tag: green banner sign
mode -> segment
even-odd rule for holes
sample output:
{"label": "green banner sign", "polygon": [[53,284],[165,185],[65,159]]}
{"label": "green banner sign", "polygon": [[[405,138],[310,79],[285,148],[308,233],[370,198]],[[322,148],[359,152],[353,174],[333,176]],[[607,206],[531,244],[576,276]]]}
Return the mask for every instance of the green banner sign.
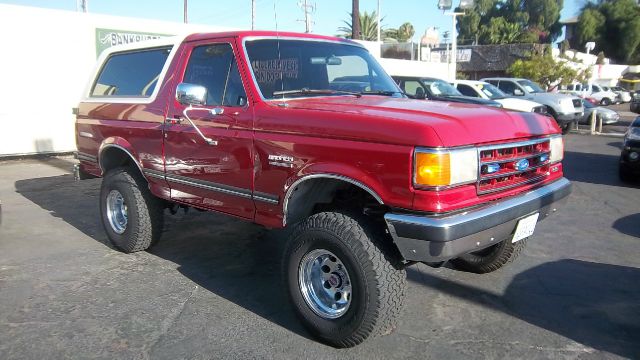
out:
{"label": "green banner sign", "polygon": [[118,45],[128,44],[171,36],[173,35],[155,33],[121,30],[98,28],[96,28],[96,55],[99,56],[101,52],[110,47]]}

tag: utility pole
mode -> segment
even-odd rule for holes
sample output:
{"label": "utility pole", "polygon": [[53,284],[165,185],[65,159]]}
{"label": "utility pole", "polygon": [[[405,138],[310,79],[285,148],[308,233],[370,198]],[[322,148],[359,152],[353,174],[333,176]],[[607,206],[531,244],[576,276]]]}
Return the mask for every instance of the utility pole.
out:
{"label": "utility pole", "polygon": [[255,30],[255,0],[251,0],[251,30]]}
{"label": "utility pole", "polygon": [[380,6],[381,0],[378,0],[377,3],[377,41],[380,42],[381,40],[381,11]]}
{"label": "utility pole", "polygon": [[457,16],[462,16],[466,14],[463,12],[449,12],[444,14],[452,16],[452,21],[451,44],[451,54],[450,61],[451,63],[450,78],[452,81],[456,79],[457,71],[457,32],[456,21]]}
{"label": "utility pole", "polygon": [[315,4],[310,4],[309,5],[308,0],[301,0],[298,2],[298,6],[301,7],[304,12],[305,17],[304,20],[297,20],[300,21],[304,21],[305,23],[305,32],[309,34],[312,30],[312,25],[313,21],[311,19],[311,14],[316,11],[315,10]]}
{"label": "utility pole", "polygon": [[359,14],[359,0],[352,0],[352,39],[361,39],[360,19]]}
{"label": "utility pole", "polygon": [[188,22],[188,0],[184,0],[183,11],[183,21],[186,25]]}
{"label": "utility pole", "polygon": [[88,13],[88,4],[89,0],[77,0],[76,5],[77,5],[76,8],[77,11],[81,11],[85,13]]}

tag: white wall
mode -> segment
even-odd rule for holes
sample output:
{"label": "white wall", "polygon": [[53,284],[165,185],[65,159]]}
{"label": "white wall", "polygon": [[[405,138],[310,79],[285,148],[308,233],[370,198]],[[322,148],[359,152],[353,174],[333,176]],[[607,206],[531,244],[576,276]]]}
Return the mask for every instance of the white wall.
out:
{"label": "white wall", "polygon": [[0,105],[0,156],[38,153],[75,151],[73,108],[77,105],[96,60],[95,29],[101,28],[169,34],[180,34],[189,32],[229,30],[227,28],[118,17],[9,5],[0,5],[0,30],[3,50],[0,70],[2,107]]}

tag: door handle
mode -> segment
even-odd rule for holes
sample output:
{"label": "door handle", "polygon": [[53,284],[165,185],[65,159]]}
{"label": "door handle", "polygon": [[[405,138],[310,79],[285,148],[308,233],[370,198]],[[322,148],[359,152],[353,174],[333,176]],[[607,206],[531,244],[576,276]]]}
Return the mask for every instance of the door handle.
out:
{"label": "door handle", "polygon": [[186,120],[191,124],[201,138],[209,145],[213,146],[217,146],[218,142],[215,140],[209,138],[204,135],[199,128],[188,116],[188,112],[192,110],[207,110],[209,109],[197,108],[193,108],[190,104],[189,107],[185,108],[183,111],[183,115]]}

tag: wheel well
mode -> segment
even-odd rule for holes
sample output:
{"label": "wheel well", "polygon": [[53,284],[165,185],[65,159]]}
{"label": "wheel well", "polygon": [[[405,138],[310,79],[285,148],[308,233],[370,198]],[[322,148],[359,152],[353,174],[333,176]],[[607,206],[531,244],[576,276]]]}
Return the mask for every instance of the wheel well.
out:
{"label": "wheel well", "polygon": [[102,170],[103,175],[107,173],[110,170],[120,167],[128,167],[137,170],[144,179],[142,172],[138,163],[134,159],[132,155],[127,151],[125,149],[118,146],[108,146],[101,151],[99,159],[99,163]]}
{"label": "wheel well", "polygon": [[373,216],[384,213],[385,206],[376,194],[371,191],[353,183],[344,180],[333,178],[313,178],[294,185],[288,194],[285,203],[284,215],[286,224],[293,224],[310,216],[316,213],[324,211],[342,210],[355,211]]}

